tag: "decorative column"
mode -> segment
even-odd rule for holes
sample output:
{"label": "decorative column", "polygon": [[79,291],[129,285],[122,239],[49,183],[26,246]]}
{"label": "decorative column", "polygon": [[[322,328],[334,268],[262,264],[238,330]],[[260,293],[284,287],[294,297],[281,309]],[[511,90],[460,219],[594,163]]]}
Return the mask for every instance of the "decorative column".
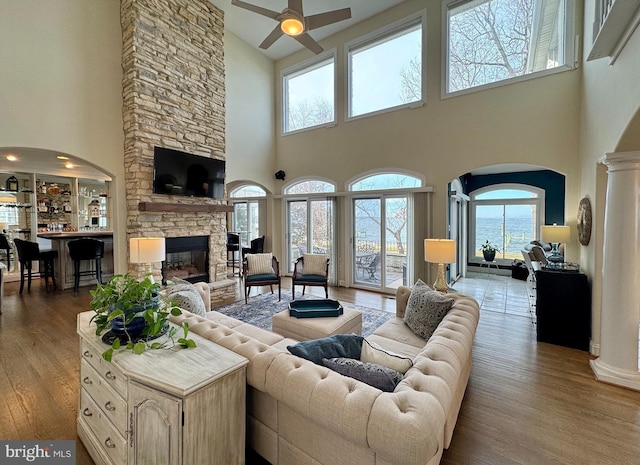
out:
{"label": "decorative column", "polygon": [[590,362],[596,379],[640,391],[640,373],[638,368],[639,350],[640,300],[640,152],[609,153],[600,161],[608,167],[608,175],[604,225],[604,240],[601,319],[601,349],[599,358]]}

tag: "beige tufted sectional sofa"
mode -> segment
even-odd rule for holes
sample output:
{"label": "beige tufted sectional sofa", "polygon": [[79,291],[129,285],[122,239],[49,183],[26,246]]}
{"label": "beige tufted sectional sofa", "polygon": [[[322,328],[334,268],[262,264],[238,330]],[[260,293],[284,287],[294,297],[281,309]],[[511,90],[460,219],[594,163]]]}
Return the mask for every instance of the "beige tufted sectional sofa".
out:
{"label": "beige tufted sectional sofa", "polygon": [[[249,446],[274,465],[433,465],[439,463],[444,449],[449,446],[471,368],[471,348],[479,317],[479,308],[476,301],[465,295],[449,294],[456,301],[428,342],[414,335],[402,320],[410,291],[406,286],[397,290],[396,316],[380,327],[369,338],[385,349],[413,357],[414,364],[393,392],[387,393],[293,355],[286,350],[286,346],[296,342],[213,311],[207,312],[206,318],[187,313],[172,319],[177,323],[187,320],[192,331],[249,359],[247,371],[247,439]],[[200,287],[204,300],[208,302],[207,292]]]}

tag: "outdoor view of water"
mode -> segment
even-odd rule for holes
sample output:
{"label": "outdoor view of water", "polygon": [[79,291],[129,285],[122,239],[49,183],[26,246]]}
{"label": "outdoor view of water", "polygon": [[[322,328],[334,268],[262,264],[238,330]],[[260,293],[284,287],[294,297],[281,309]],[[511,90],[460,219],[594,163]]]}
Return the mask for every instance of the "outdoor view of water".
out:
{"label": "outdoor view of water", "polygon": [[497,258],[521,258],[521,251],[526,244],[535,239],[535,225],[531,217],[525,217],[519,218],[507,217],[505,221],[505,230],[503,233],[502,222],[502,218],[476,218],[476,232],[475,245],[476,255],[481,256],[480,246],[487,240],[500,250],[496,255]]}

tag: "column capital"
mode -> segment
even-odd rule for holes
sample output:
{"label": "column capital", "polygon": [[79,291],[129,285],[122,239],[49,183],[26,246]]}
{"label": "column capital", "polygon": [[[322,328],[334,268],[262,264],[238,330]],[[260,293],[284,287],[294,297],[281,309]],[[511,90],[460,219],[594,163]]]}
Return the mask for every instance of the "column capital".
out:
{"label": "column capital", "polygon": [[601,157],[598,161],[608,167],[609,171],[622,170],[635,170],[640,169],[640,151],[632,151],[630,152],[618,152],[608,153]]}

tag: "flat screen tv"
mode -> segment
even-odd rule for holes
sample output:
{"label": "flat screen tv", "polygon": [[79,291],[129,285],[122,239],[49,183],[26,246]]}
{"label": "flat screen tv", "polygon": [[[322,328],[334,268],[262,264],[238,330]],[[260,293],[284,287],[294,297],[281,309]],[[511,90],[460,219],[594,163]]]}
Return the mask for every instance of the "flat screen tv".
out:
{"label": "flat screen tv", "polygon": [[168,148],[154,147],[154,154],[153,193],[162,194],[203,197],[218,199],[224,199],[225,167],[225,161],[213,158],[191,154]]}

